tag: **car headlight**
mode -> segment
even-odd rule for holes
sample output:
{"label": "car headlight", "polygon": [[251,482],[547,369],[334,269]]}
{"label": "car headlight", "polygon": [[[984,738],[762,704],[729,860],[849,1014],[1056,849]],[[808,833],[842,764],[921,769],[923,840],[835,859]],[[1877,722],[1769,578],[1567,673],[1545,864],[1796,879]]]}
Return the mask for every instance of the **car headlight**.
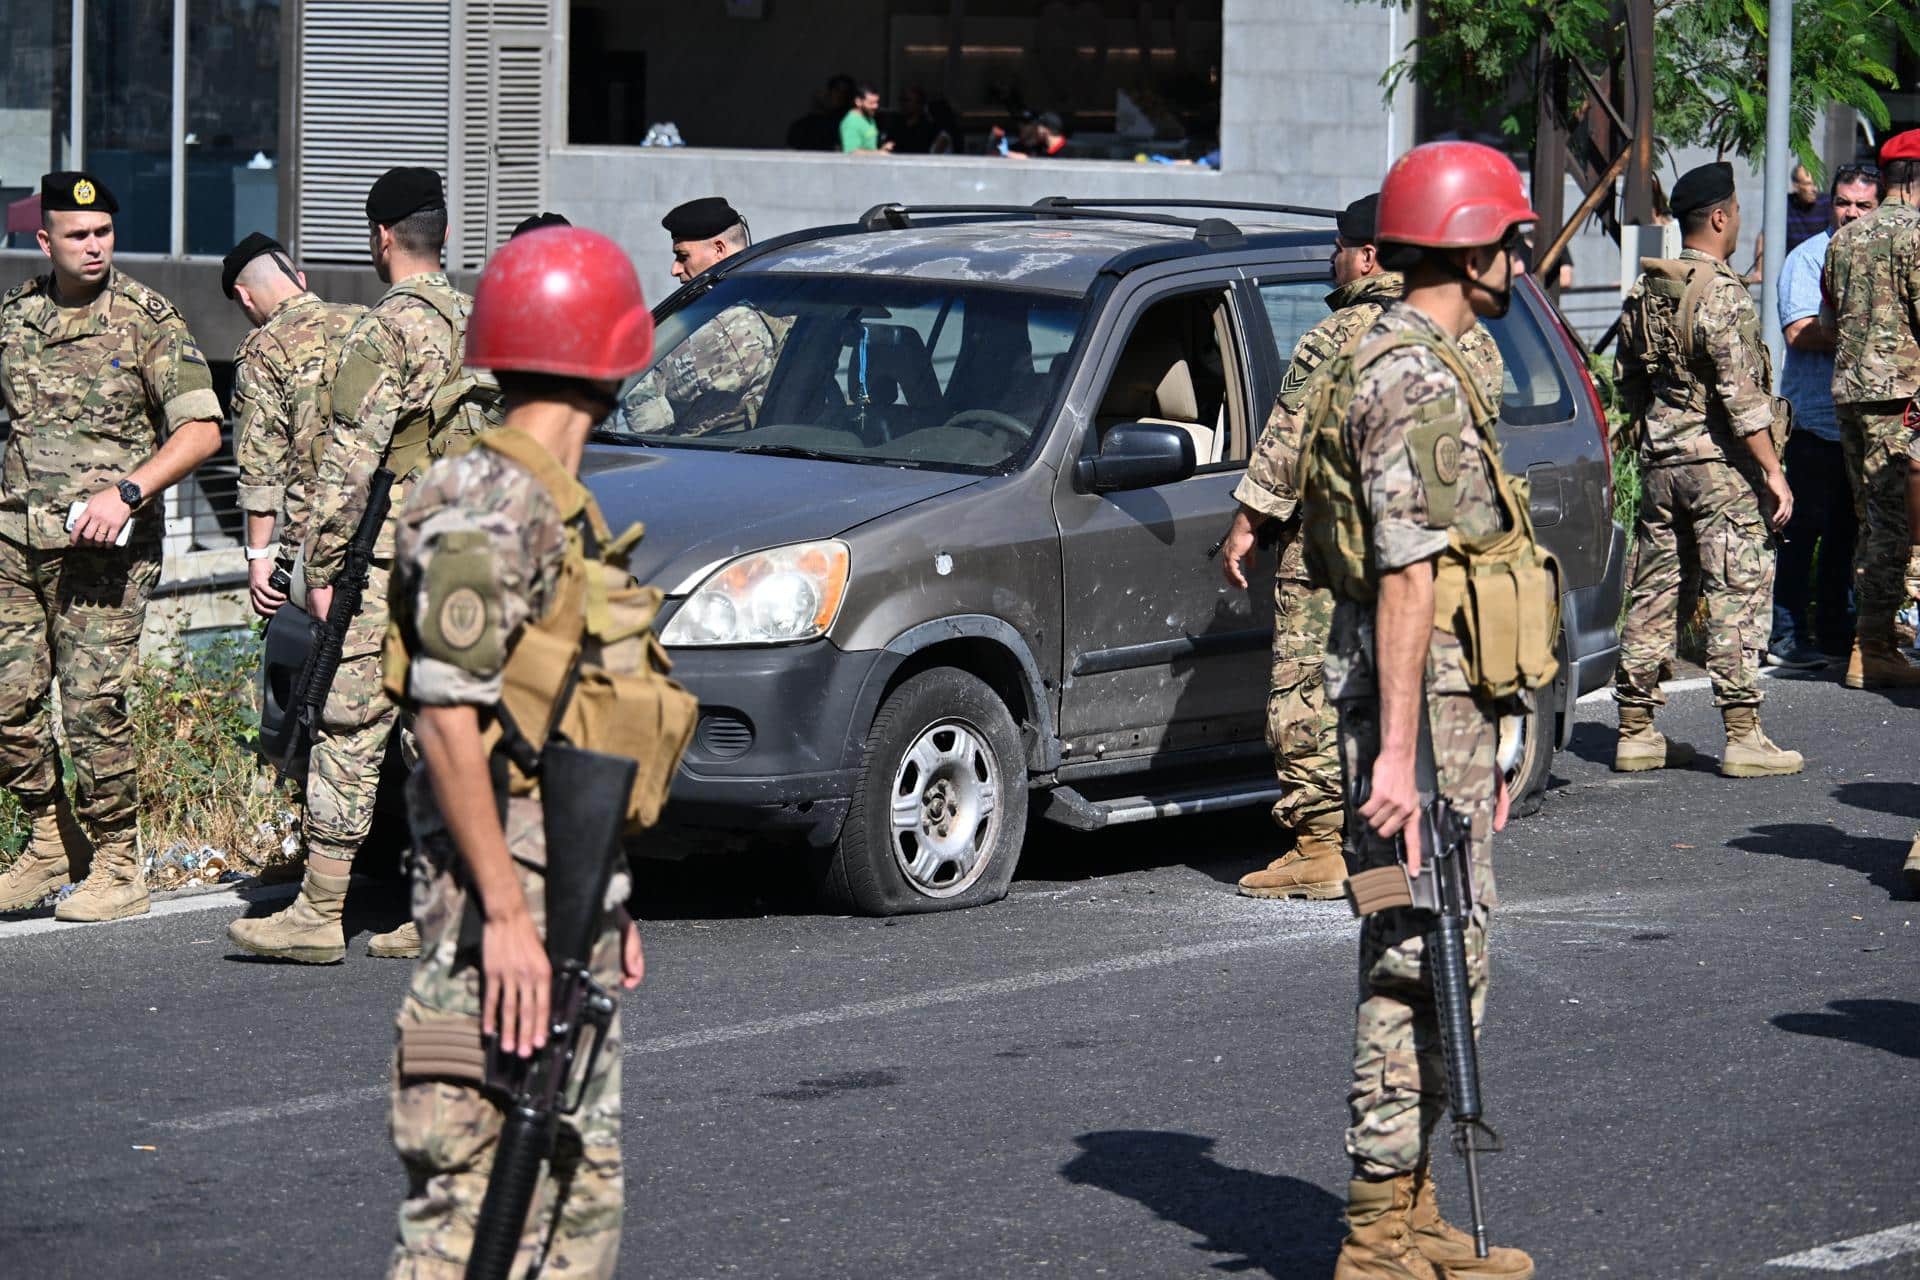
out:
{"label": "car headlight", "polygon": [[849,547],[836,539],[790,545],[740,556],[716,569],[690,594],[659,637],[665,646],[757,645],[804,641],[823,635],[832,625],[844,596],[850,561]]}

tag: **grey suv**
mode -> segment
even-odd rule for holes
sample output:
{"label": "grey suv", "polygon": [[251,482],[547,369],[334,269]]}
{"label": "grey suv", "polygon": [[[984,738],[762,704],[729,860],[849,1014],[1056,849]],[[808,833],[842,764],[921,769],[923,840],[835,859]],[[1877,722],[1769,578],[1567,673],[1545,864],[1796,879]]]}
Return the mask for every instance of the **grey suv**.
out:
{"label": "grey suv", "polygon": [[[1082,828],[1270,802],[1279,794],[1263,737],[1272,583],[1231,591],[1209,555],[1235,509],[1232,495],[1298,335],[1325,314],[1332,215],[1320,210],[1234,205],[1236,221],[1057,198],[1033,207],[876,207],[855,224],[796,233],[731,256],[659,306],[655,359],[590,448],[586,476],[612,522],[646,522],[634,570],[668,594],[658,625],[681,678],[702,700],[698,732],[675,781],[668,821],[680,830],[788,831],[812,844],[823,899],[840,908],[882,914],[973,906],[1006,893],[1030,816]],[[1542,704],[1514,780],[1516,796],[1535,795],[1570,727],[1572,700],[1608,681],[1615,663],[1625,540],[1611,517],[1611,475],[1603,413],[1574,341],[1542,294],[1523,283],[1507,316],[1490,324],[1507,365],[1501,431],[1507,465],[1530,479],[1534,520],[1566,571],[1562,682]]]}

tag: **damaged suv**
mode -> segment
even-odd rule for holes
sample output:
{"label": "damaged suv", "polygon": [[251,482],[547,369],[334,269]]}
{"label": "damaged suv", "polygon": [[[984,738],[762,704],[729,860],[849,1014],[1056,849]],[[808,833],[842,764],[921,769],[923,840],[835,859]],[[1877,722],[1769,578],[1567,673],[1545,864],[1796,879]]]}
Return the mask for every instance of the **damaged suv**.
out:
{"label": "damaged suv", "polygon": [[[656,358],[597,436],[582,471],[612,522],[647,524],[632,567],[668,596],[656,627],[702,711],[667,813],[675,828],[796,833],[812,845],[822,898],[838,908],[883,914],[974,906],[1005,894],[1033,814],[1078,829],[1271,802],[1279,794],[1263,734],[1271,622],[1271,557],[1249,591],[1227,589],[1210,554],[1236,507],[1232,496],[1298,335],[1326,314],[1332,214],[1283,206],[1235,206],[1235,220],[1056,198],[1034,207],[876,207],[856,224],[796,233],[733,255],[668,298],[657,311]],[[1573,700],[1611,678],[1624,563],[1623,531],[1611,520],[1611,471],[1603,414],[1573,340],[1544,296],[1524,281],[1507,316],[1489,323],[1506,362],[1501,434],[1508,466],[1529,479],[1534,522],[1566,572],[1561,682],[1542,700],[1512,783],[1521,801],[1544,786],[1551,754],[1570,729]]]}

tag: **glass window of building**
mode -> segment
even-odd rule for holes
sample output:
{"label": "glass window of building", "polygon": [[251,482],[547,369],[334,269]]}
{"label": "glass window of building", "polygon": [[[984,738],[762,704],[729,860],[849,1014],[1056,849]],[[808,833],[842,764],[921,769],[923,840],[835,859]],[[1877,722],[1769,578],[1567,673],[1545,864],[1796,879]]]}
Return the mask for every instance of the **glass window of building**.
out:
{"label": "glass window of building", "polygon": [[221,255],[250,231],[276,234],[280,104],[281,0],[188,0],[186,251],[190,254]]}
{"label": "glass window of building", "polygon": [[[68,107],[71,47],[69,6],[42,2],[5,5],[7,42],[0,52],[0,209],[36,195],[41,174],[68,165],[72,151]],[[32,248],[38,220],[25,207],[8,220],[4,242],[7,247]]]}
{"label": "glass window of building", "polygon": [[85,10],[84,164],[115,194],[121,208],[114,221],[119,252],[167,253],[171,246],[172,33],[174,0],[89,0]]}

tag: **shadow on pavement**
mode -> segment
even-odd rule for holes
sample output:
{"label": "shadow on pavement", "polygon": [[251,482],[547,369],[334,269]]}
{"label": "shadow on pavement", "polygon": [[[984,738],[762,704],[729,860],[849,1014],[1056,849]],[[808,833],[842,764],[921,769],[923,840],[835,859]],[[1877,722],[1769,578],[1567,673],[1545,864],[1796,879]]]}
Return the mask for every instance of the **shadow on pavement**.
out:
{"label": "shadow on pavement", "polygon": [[[1611,769],[1614,758],[1618,732],[1613,723],[1585,722],[1574,726],[1566,751],[1590,763]],[[1703,773],[1717,776],[1722,739],[1717,731],[1704,741],[1697,735],[1675,734],[1674,739],[1695,747],[1695,757],[1688,765],[1664,770],[1667,774]]]}
{"label": "shadow on pavement", "polygon": [[1075,1138],[1082,1151],[1063,1166],[1060,1173],[1070,1183],[1100,1188],[1139,1202],[1161,1219],[1184,1227],[1202,1237],[1193,1247],[1220,1257],[1211,1266],[1216,1271],[1262,1273],[1276,1278],[1329,1274],[1344,1235],[1343,1201],[1312,1183],[1290,1177],[1233,1168],[1219,1164],[1211,1154],[1216,1139],[1170,1131],[1115,1130],[1087,1133]]}
{"label": "shadow on pavement", "polygon": [[1910,819],[1920,819],[1920,784],[1904,782],[1875,782],[1842,783],[1834,789],[1833,798],[1848,806]]}
{"label": "shadow on pavement", "polygon": [[1785,823],[1754,827],[1749,834],[1727,841],[1729,847],[1755,853],[1823,862],[1865,874],[1873,885],[1888,892],[1890,896],[1904,896],[1906,892],[1901,870],[1909,846],[1907,842],[1874,837],[1854,836],[1828,825]]}
{"label": "shadow on pavement", "polygon": [[1827,1007],[1834,1012],[1793,1013],[1777,1015],[1770,1020],[1776,1027],[1792,1033],[1841,1040],[1889,1052],[1911,1060],[1920,1060],[1920,1005],[1910,1001],[1885,999],[1832,1000]]}
{"label": "shadow on pavement", "polygon": [[1276,828],[1265,805],[1200,816],[1180,817],[1120,825],[1095,832],[1077,832],[1040,820],[1031,825],[1015,881],[1075,882],[1171,866],[1188,866],[1226,885],[1234,885],[1241,876],[1266,865],[1291,847],[1290,837]]}

